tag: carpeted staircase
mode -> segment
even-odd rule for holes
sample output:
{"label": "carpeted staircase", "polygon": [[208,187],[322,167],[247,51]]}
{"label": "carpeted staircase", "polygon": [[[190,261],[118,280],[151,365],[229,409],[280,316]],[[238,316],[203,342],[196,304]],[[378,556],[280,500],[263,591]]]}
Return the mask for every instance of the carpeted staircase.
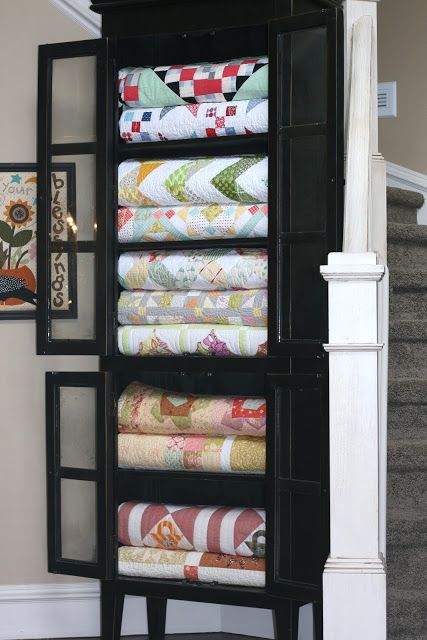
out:
{"label": "carpeted staircase", "polygon": [[387,194],[388,206],[388,262],[390,270],[390,341],[389,364],[388,437],[388,475],[387,538],[388,640],[427,640],[427,225],[417,225],[417,211],[425,201],[420,194],[390,187]]}

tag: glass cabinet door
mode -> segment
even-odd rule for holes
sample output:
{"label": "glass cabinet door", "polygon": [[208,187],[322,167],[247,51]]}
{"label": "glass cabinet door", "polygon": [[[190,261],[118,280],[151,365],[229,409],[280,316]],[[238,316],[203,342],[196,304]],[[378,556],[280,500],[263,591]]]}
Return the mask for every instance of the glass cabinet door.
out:
{"label": "glass cabinet door", "polygon": [[100,578],[107,577],[112,570],[109,553],[113,553],[112,538],[113,515],[106,511],[107,496],[111,490],[112,458],[113,447],[108,441],[111,394],[109,374],[103,373],[47,373],[46,380],[47,464],[48,498],[48,564],[50,572]]}
{"label": "glass cabinet door", "polygon": [[342,37],[342,14],[340,10],[330,9],[289,18],[271,21],[269,31],[269,239],[269,352],[274,356],[288,353],[290,342],[323,341],[327,339],[327,289],[319,273],[319,266],[325,263],[329,252],[338,251],[341,237],[343,185],[343,157],[342,134],[343,109],[341,94],[343,86],[340,49]]}
{"label": "glass cabinet door", "polygon": [[[112,199],[111,193],[113,186],[112,164],[109,160],[114,133],[111,129],[110,109],[114,86],[106,39],[42,46],[39,50],[38,159],[38,314],[37,318],[38,336],[37,345],[39,354],[85,354],[104,355],[108,353],[107,307],[108,277],[108,227],[113,224]],[[58,168],[66,165],[68,173],[59,172]]]}
{"label": "glass cabinet door", "polygon": [[327,426],[328,422],[327,396],[324,378],[319,375],[303,375],[271,374],[267,377],[267,405],[268,409],[267,424],[267,529],[269,533],[267,549],[267,585],[270,591],[280,593],[283,586],[292,582],[319,588],[321,584],[323,570],[329,547]]}

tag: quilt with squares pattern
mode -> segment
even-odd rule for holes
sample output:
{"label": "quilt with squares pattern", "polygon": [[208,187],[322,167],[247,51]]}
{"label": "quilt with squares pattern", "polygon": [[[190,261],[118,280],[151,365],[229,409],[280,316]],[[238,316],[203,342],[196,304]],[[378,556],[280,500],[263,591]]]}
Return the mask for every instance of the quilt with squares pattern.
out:
{"label": "quilt with squares pattern", "polygon": [[220,473],[265,473],[266,443],[265,438],[261,437],[241,436],[216,436],[176,434],[172,435],[144,434],[136,434],[118,433],[118,461],[120,466],[143,469],[175,470]]}
{"label": "quilt with squares pattern", "polygon": [[186,506],[146,503],[135,501],[121,503],[118,510],[118,537],[121,544],[131,546],[164,549],[220,553],[261,557],[265,557],[265,511],[260,509],[211,506]]}
{"label": "quilt with squares pattern", "polygon": [[225,325],[267,326],[267,289],[254,289],[252,290],[226,291],[122,291],[118,303],[118,322],[123,325],[181,324],[186,323],[209,323]]}
{"label": "quilt with squares pattern", "polygon": [[263,327],[233,326],[214,324],[179,324],[173,325],[120,326],[118,330],[118,347],[121,354],[132,356],[159,356],[192,355],[215,357],[232,357],[236,356],[251,357],[265,357],[267,353],[267,329]]}
{"label": "quilt with squares pattern", "polygon": [[218,63],[198,63],[183,65],[158,66],[153,68],[144,67],[124,68],[119,71],[119,91],[121,102],[130,107],[159,107],[181,105],[186,103],[221,102],[266,98],[268,94],[268,57],[255,57],[253,58],[244,58]]}
{"label": "quilt with squares pattern", "polygon": [[249,557],[201,552],[156,549],[126,546],[121,546],[118,552],[118,568],[119,574],[128,576],[163,579],[186,580],[196,582],[255,587],[265,587],[265,558]]}
{"label": "quilt with squares pattern", "polygon": [[267,251],[263,249],[236,249],[205,249],[194,252],[194,250],[181,250],[171,251],[161,250],[123,253],[119,258],[118,267],[118,278],[122,287],[129,290],[139,289],[150,290],[187,290],[194,289],[204,291],[217,291],[233,289],[261,289],[267,287],[268,273]]}
{"label": "quilt with squares pattern", "polygon": [[119,164],[118,175],[118,194],[120,206],[169,206],[189,204],[203,205],[208,204],[251,204],[268,202],[268,162],[266,156],[226,156],[228,157],[163,160],[127,160]]}
{"label": "quilt with squares pattern", "polygon": [[118,212],[118,242],[123,243],[149,241],[172,241],[192,239],[267,237],[268,229],[268,204],[260,205],[256,204],[248,205],[234,205],[181,206],[169,207],[121,207]]}
{"label": "quilt with squares pattern", "polygon": [[125,388],[118,401],[118,423],[120,432],[136,433],[173,434],[179,433],[213,435],[217,436],[228,435],[247,435],[261,437],[266,435],[266,399],[261,397],[197,395],[168,391],[149,386],[139,382],[133,382]]}
{"label": "quilt with squares pattern", "polygon": [[268,132],[268,100],[255,100],[227,103],[210,103],[152,108],[127,109],[123,111],[119,125],[121,138],[129,143],[142,142],[151,142],[186,139],[256,134]]}

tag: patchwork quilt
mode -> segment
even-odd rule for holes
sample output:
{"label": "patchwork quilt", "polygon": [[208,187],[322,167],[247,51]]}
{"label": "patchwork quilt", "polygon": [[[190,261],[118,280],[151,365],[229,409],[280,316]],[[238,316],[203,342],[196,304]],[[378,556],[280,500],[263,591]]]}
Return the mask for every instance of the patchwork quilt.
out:
{"label": "patchwork quilt", "polygon": [[184,435],[180,434],[168,435],[134,434],[118,433],[118,460],[120,466],[144,469],[151,469],[238,473],[265,473],[265,467],[266,447],[265,438],[245,436],[226,436]]}
{"label": "patchwork quilt", "polygon": [[254,99],[228,103],[215,103],[191,104],[179,106],[173,106],[131,109],[124,110],[121,116],[119,126],[121,138],[127,142],[151,142],[186,139],[255,134],[268,132],[268,100]]}
{"label": "patchwork quilt", "polygon": [[130,252],[121,254],[118,263],[118,278],[122,287],[129,290],[139,289],[150,290],[181,290],[220,291],[232,289],[263,289],[267,288],[268,270],[267,250],[261,249],[236,249],[205,249],[195,252],[190,250]]}
{"label": "patchwork quilt", "polygon": [[119,431],[131,433],[174,434],[178,433],[212,435],[235,435],[266,436],[266,399],[261,397],[254,397],[194,395],[187,393],[172,392],[148,386],[138,382],[133,382],[125,388],[118,401],[118,415]]}
{"label": "patchwork quilt", "polygon": [[182,506],[146,503],[133,501],[121,503],[118,512],[118,537],[121,544],[129,546],[146,547],[161,549],[220,553],[252,557],[265,557],[265,511],[248,508],[238,508],[211,506]]}
{"label": "patchwork quilt", "polygon": [[234,204],[251,204],[268,202],[268,163],[267,156],[243,156],[209,157],[193,159],[129,160],[120,163],[118,170],[118,197],[120,206],[168,206],[190,204],[194,205],[217,204],[221,205]]}
{"label": "patchwork quilt", "polygon": [[121,546],[118,552],[118,568],[119,574],[129,576],[151,578],[182,580],[254,587],[265,587],[265,559],[257,557],[247,557],[223,554],[205,553],[190,551],[167,550],[126,546]]}
{"label": "patchwork quilt", "polygon": [[120,208],[118,212],[118,239],[119,243],[150,241],[172,241],[193,239],[268,237],[268,223],[267,219],[268,209],[268,204],[234,205],[218,205],[212,204],[204,206],[146,207],[134,208],[136,207]]}
{"label": "patchwork quilt", "polygon": [[267,329],[263,327],[233,326],[210,324],[183,324],[181,325],[171,325],[121,326],[118,330],[118,347],[121,354],[132,356],[162,356],[187,355],[226,357],[240,356],[247,357],[267,357]]}
{"label": "patchwork quilt", "polygon": [[206,323],[226,325],[259,326],[267,326],[267,289],[242,290],[236,291],[200,291],[196,290],[186,291],[122,291],[118,303],[118,322],[123,325],[144,325],[161,324]]}
{"label": "patchwork quilt", "polygon": [[261,98],[266,98],[268,94],[268,57],[253,57],[215,63],[196,63],[185,65],[158,66],[153,68],[143,67],[134,67],[124,68],[119,71],[119,90],[121,101],[129,107],[159,107],[208,102],[223,102]]}

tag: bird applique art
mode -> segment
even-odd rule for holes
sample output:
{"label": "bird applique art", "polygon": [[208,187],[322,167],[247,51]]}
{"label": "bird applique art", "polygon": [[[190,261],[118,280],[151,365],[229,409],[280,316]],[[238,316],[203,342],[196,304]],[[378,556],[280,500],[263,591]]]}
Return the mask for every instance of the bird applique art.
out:
{"label": "bird applique art", "polygon": [[0,301],[5,301],[10,298],[18,299],[31,304],[36,305],[36,293],[28,288],[25,279],[18,276],[0,275]]}

